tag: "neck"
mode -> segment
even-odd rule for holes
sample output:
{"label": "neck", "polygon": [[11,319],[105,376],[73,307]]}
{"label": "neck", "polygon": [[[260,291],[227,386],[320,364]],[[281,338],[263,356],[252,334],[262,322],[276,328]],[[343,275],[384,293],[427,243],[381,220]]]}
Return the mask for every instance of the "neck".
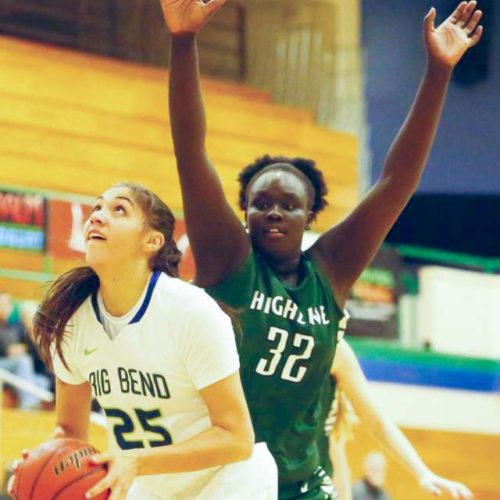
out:
{"label": "neck", "polygon": [[299,281],[299,275],[301,254],[300,252],[296,255],[292,256],[285,259],[274,259],[270,256],[266,256],[267,261],[274,271],[279,275],[280,279],[284,282],[292,285],[296,285]]}
{"label": "neck", "polygon": [[118,269],[107,269],[102,271],[96,271],[99,277],[100,283],[100,290],[103,302],[107,312],[113,316],[119,317],[124,315],[136,304],[144,290],[151,275],[151,271],[147,263],[138,262],[130,266],[121,265]]}

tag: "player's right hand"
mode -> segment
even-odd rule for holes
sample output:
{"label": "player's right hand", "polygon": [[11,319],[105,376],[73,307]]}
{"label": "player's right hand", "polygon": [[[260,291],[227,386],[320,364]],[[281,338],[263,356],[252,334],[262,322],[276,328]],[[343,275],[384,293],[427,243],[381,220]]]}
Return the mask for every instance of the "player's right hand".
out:
{"label": "player's right hand", "polygon": [[108,500],[125,500],[129,489],[132,483],[138,474],[138,460],[134,457],[121,452],[115,453],[103,453],[92,457],[92,461],[94,465],[107,464],[108,468],[108,472],[106,476],[89,490],[86,494],[86,498],[91,499],[107,490],[111,490],[111,494]]}
{"label": "player's right hand", "polygon": [[160,0],[166,24],[172,35],[177,35],[192,34],[198,32],[205,24],[222,6],[227,0]]}

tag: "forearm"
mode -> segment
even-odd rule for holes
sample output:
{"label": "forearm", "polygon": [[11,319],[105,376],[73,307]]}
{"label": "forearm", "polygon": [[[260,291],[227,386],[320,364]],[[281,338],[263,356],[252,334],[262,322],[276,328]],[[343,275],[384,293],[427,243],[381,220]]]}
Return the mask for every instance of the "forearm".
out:
{"label": "forearm", "polygon": [[330,455],[333,465],[333,482],[339,495],[340,500],[352,500],[351,481],[351,473],[347,458],[345,447],[345,442],[338,442],[330,436]]}
{"label": "forearm", "polygon": [[239,435],[233,433],[220,427],[214,426],[209,429],[184,442],[156,448],[125,451],[124,455],[136,458],[138,463],[138,475],[145,475],[194,471],[243,460],[249,457],[253,448],[253,436]]}
{"label": "forearm", "polygon": [[410,442],[398,427],[391,421],[381,419],[376,428],[371,429],[374,434],[391,454],[418,480],[419,480],[431,472],[420,457],[415,449]]}
{"label": "forearm", "polygon": [[388,154],[382,174],[382,178],[391,180],[397,184],[401,194],[405,195],[407,191],[412,192],[417,186],[425,165],[433,143],[442,112],[451,75],[451,69],[447,69],[428,63],[415,100],[409,113]]}
{"label": "forearm", "polygon": [[198,58],[195,34],[172,36],[170,66],[169,89],[169,100],[171,123],[171,128],[175,152],[178,161],[196,164],[200,156],[205,156],[206,119],[200,84]]}
{"label": "forearm", "polygon": [[56,427],[54,433],[54,437],[64,437],[80,439],[86,441],[88,440],[88,436],[91,405],[91,393],[90,384],[86,382],[82,384],[76,385],[65,383],[56,376]]}
{"label": "forearm", "polygon": [[88,431],[88,427],[86,428],[77,428],[73,426],[60,423],[56,423],[56,426],[53,434],[54,438],[70,438],[79,439],[83,441],[88,441],[89,437]]}

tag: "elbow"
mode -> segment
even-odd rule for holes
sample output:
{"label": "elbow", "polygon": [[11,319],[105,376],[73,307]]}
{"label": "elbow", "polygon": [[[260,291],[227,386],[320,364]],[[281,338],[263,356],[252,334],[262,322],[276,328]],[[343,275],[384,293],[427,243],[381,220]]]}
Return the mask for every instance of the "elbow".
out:
{"label": "elbow", "polygon": [[255,437],[254,433],[253,428],[250,427],[249,429],[245,429],[236,435],[233,435],[234,439],[234,452],[233,457],[234,461],[240,461],[248,459],[252,454],[255,441]]}
{"label": "elbow", "polygon": [[384,189],[390,192],[392,196],[400,196],[404,199],[408,198],[416,192],[420,183],[421,172],[407,172],[406,176],[397,175],[392,169],[388,172],[384,172],[379,179],[380,184],[384,186]]}
{"label": "elbow", "polygon": [[255,441],[255,435],[253,429],[249,429],[244,435],[240,437],[239,442],[239,453],[240,455],[239,460],[245,460],[249,458],[252,454]]}

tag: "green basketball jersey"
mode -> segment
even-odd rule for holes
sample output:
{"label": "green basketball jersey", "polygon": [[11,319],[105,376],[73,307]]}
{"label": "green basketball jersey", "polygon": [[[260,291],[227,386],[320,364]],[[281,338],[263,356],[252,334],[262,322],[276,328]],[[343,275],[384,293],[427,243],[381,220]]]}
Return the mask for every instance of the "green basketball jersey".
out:
{"label": "green basketball jersey", "polygon": [[298,482],[311,476],[320,463],[317,441],[319,430],[323,426],[325,412],[320,397],[323,384],[330,371],[337,342],[338,324],[343,315],[334,300],[330,284],[327,278],[307,255],[303,255],[298,275],[303,277],[297,287],[284,284],[260,255],[251,252],[239,271],[218,286],[207,289],[208,294],[237,310],[242,332],[239,348],[242,381],[252,418],[257,440],[266,442],[278,465],[280,483]]}
{"label": "green basketball jersey", "polygon": [[320,397],[323,410],[323,424],[319,430],[317,442],[320,456],[320,464],[322,468],[327,474],[328,476],[333,477],[333,466],[330,458],[329,449],[329,439],[336,417],[336,404],[333,402],[336,394],[336,379],[330,376],[326,378],[323,384]]}

